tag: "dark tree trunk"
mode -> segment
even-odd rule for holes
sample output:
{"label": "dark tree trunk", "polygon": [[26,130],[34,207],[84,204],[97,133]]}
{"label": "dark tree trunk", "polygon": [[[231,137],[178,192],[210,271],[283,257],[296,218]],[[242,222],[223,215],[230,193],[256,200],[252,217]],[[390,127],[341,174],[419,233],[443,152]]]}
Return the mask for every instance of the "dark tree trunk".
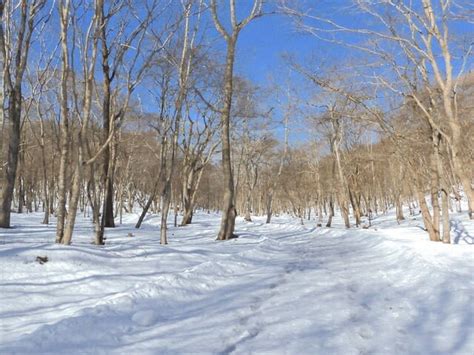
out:
{"label": "dark tree trunk", "polygon": [[272,201],[273,197],[271,192],[267,195],[266,206],[266,216],[267,214],[266,220],[266,224],[267,224],[271,223],[272,213],[273,215],[272,206]]}
{"label": "dark tree trunk", "polygon": [[158,185],[158,182],[155,182],[152,192],[146,204],[143,209],[138,221],[135,226],[136,229],[140,228],[143,221],[147,213],[155,198]]}
{"label": "dark tree trunk", "polygon": [[326,224],[326,227],[331,227],[332,223],[332,219],[334,216],[334,203],[332,197],[331,197],[329,201],[329,211],[328,220]]}
{"label": "dark tree trunk", "polygon": [[21,88],[17,88],[9,95],[9,114],[7,127],[8,139],[8,147],[7,151],[6,164],[3,168],[0,178],[0,227],[9,229],[11,220],[11,208],[17,171],[20,148],[21,114]]}

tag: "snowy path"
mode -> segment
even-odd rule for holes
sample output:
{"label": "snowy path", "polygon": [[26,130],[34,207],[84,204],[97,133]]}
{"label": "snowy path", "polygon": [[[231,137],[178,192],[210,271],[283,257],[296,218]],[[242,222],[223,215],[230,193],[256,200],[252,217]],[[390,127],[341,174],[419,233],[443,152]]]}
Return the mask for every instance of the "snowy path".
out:
{"label": "snowy path", "polygon": [[[214,242],[218,216],[199,215],[196,225],[172,230],[170,246],[158,246],[157,219],[150,219],[134,238],[125,237],[131,229],[133,217],[123,226],[109,232],[109,244],[102,248],[89,245],[90,229],[86,221],[81,226],[74,246],[63,247],[52,244],[54,228],[37,225],[41,216],[17,221],[28,226],[10,231],[0,230],[0,265],[2,272],[0,282],[0,354],[27,353],[114,353],[118,354],[209,353],[334,354],[472,354],[474,349],[473,262],[472,245],[447,246],[428,242],[419,228],[408,226],[403,228],[390,224],[377,230],[317,229],[299,225],[290,219],[276,219],[274,224],[266,225],[259,221],[249,224],[238,222],[239,239],[226,242]],[[37,255],[48,255],[50,261],[42,266],[33,261]]]}

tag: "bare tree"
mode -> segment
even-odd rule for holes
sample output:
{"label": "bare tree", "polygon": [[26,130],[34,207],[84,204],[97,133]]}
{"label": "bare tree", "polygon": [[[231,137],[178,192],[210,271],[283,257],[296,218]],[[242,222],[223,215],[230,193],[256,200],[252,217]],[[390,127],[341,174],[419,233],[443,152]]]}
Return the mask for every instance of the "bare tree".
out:
{"label": "bare tree", "polygon": [[222,164],[224,179],[224,191],[221,224],[217,240],[228,240],[234,236],[235,219],[237,214],[235,206],[234,195],[234,184],[231,157],[230,126],[230,119],[232,106],[233,86],[233,78],[236,44],[241,30],[253,20],[261,15],[262,0],[254,0],[252,9],[249,15],[241,21],[237,21],[235,0],[229,0],[231,29],[229,33],[223,25],[219,17],[216,0],[211,0],[210,7],[215,26],[221,36],[225,39],[227,47],[225,71],[223,80],[224,84],[224,94],[223,107],[219,110],[221,114],[222,128],[221,136],[222,144]]}
{"label": "bare tree", "polygon": [[183,216],[181,226],[191,224],[192,221],[196,198],[199,187],[205,167],[210,163],[211,159],[219,144],[214,138],[216,134],[218,127],[214,113],[208,114],[209,110],[205,110],[198,118],[193,119],[192,115],[188,114],[187,124],[183,128],[183,139],[180,147],[183,154],[182,182]]}
{"label": "bare tree", "polygon": [[10,0],[0,1],[0,50],[2,67],[1,80],[2,84],[0,98],[0,122],[2,138],[0,152],[0,227],[9,228],[10,224],[11,207],[19,157],[22,110],[22,85],[32,41],[33,34],[42,18],[38,16],[45,5],[45,0],[22,0],[18,7]]}
{"label": "bare tree", "polygon": [[61,0],[58,4],[61,30],[60,34],[61,46],[61,89],[60,106],[61,128],[61,143],[60,152],[61,150],[58,185],[58,200],[57,215],[56,238],[56,243],[62,243],[64,235],[64,230],[66,214],[67,184],[67,167],[69,152],[69,140],[70,136],[69,129],[68,86],[68,81],[70,69],[69,58],[69,43],[68,39],[70,8],[71,7],[70,0]]}
{"label": "bare tree", "polygon": [[[377,86],[384,87],[404,101],[411,100],[419,111],[419,118],[427,122],[448,146],[455,174],[459,178],[468,201],[470,218],[474,218],[474,190],[464,154],[462,125],[458,103],[458,87],[466,66],[472,58],[472,42],[463,48],[458,46],[453,38],[452,23],[453,18],[466,24],[472,23],[472,12],[466,11],[464,7],[450,0],[436,3],[430,0],[422,0],[420,4],[403,1],[370,2],[359,0],[353,0],[354,8],[375,21],[374,26],[345,26],[330,18],[285,8],[290,13],[296,16],[299,28],[327,42],[338,44],[380,60],[390,70],[385,74],[379,72],[373,76]],[[342,37],[348,33],[352,35],[351,40]],[[437,148],[433,139],[433,149]]]}
{"label": "bare tree", "polygon": [[[82,68],[84,79],[83,83],[77,83],[75,75],[75,68],[71,65],[72,79],[72,92],[74,104],[73,115],[79,119],[79,127],[76,132],[77,150],[77,156],[72,157],[76,166],[72,178],[69,206],[69,211],[66,221],[66,225],[63,236],[58,242],[65,244],[70,244],[71,242],[77,215],[78,206],[83,179],[85,163],[84,163],[87,151],[88,130],[91,117],[92,103],[92,96],[94,88],[95,68],[97,62],[98,44],[98,38],[100,10],[103,0],[97,0],[93,9],[93,15],[88,26],[82,50],[83,55],[82,60]],[[83,98],[81,101],[78,92],[79,89],[78,84],[82,90]],[[73,12],[71,16],[77,16]],[[78,29],[74,28],[74,31],[78,32]],[[65,21],[71,20],[66,17]]]}
{"label": "bare tree", "polygon": [[[128,71],[124,67],[137,62],[135,54],[129,55],[132,51],[136,53],[144,52],[141,46],[145,45],[145,34],[154,20],[160,17],[168,9],[168,5],[159,7],[160,2],[156,0],[146,4],[146,10],[137,15],[138,10],[128,1],[122,0],[113,2],[109,7],[103,1],[100,5],[100,15],[99,19],[101,51],[101,65],[103,77],[102,90],[102,104],[103,142],[112,141],[105,146],[102,154],[103,159],[105,195],[103,204],[102,223],[105,227],[114,227],[114,210],[113,206],[114,192],[114,175],[116,158],[115,157],[116,146],[115,137],[118,132],[115,128],[117,120],[123,118],[128,108],[129,99],[140,79],[139,74],[135,82],[130,82],[130,76],[122,78],[120,76],[124,70],[126,76]],[[131,65],[128,70],[129,75],[131,70],[143,71],[142,67],[146,68],[149,56],[135,68]],[[163,46],[162,41],[166,43],[166,39],[159,37],[152,53]],[[130,85],[125,86],[125,96],[122,91],[120,79],[128,81]],[[118,27],[118,31],[110,31],[111,24]],[[131,59],[130,63],[123,62]],[[115,81],[119,82],[114,86]]]}
{"label": "bare tree", "polygon": [[[172,140],[170,149],[171,153],[168,169],[164,170],[162,174],[163,180],[163,184],[160,196],[160,210],[161,214],[160,241],[161,244],[167,244],[167,219],[171,201],[172,181],[175,169],[180,128],[182,123],[183,111],[187,94],[189,90],[189,82],[195,50],[195,41],[199,26],[203,2],[191,0],[184,1],[181,2],[184,20],[184,35],[181,53],[179,60],[174,63],[178,70],[178,89],[176,95],[174,109],[174,119]],[[192,27],[193,5],[197,3],[197,16],[195,25]]]}

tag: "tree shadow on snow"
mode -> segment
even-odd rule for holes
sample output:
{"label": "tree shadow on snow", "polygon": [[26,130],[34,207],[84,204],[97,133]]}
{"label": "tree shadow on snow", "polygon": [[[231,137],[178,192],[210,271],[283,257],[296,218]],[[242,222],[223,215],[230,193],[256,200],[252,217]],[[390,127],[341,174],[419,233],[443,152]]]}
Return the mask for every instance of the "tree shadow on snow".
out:
{"label": "tree shadow on snow", "polygon": [[465,229],[461,221],[457,220],[450,220],[451,230],[454,234],[453,244],[459,244],[460,240],[467,244],[474,244],[474,237],[469,234]]}

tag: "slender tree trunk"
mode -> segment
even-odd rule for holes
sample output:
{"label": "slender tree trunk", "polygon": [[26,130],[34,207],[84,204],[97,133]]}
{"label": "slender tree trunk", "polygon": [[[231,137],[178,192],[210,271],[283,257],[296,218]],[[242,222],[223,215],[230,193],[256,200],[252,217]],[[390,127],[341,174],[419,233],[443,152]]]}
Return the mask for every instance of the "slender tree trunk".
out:
{"label": "slender tree trunk", "polygon": [[41,146],[42,168],[43,178],[43,186],[44,194],[43,203],[45,207],[44,210],[44,217],[42,223],[43,224],[49,224],[49,217],[50,213],[49,208],[49,195],[50,193],[48,185],[48,176],[47,171],[44,141],[44,135],[42,132],[42,138],[41,136],[42,141]]}
{"label": "slender tree trunk", "polygon": [[222,164],[224,185],[224,189],[221,224],[217,240],[227,240],[234,237],[235,220],[237,213],[234,204],[234,183],[231,160],[230,125],[230,119],[232,103],[233,87],[233,70],[235,55],[235,48],[237,37],[233,35],[227,42],[227,55],[224,82],[224,105],[222,119],[222,132],[221,136],[222,142]]}
{"label": "slender tree trunk", "polygon": [[440,158],[439,153],[440,135],[436,133],[433,133],[432,149],[431,166],[430,172],[431,174],[431,182],[430,180],[431,187],[430,191],[433,214],[432,222],[434,237],[433,237],[436,241],[440,241],[440,214],[439,195],[440,187],[439,162]]}
{"label": "slender tree trunk", "polygon": [[319,227],[322,226],[323,220],[323,209],[322,204],[323,204],[321,195],[320,195],[317,203],[318,209],[318,224],[317,224]]}
{"label": "slender tree trunk", "polygon": [[68,91],[67,85],[69,68],[68,59],[69,51],[67,41],[67,27],[69,12],[67,8],[61,8],[60,11],[63,12],[61,22],[62,23],[61,30],[62,62],[61,93],[61,102],[60,106],[61,110],[61,138],[60,147],[61,151],[60,156],[60,162],[58,182],[57,220],[56,235],[56,242],[61,244],[63,239],[66,214],[67,179],[69,148],[69,135]]}
{"label": "slender tree trunk", "polygon": [[443,148],[444,152],[449,153],[446,148],[447,148],[444,140],[439,136],[438,152],[437,159],[437,167],[438,175],[441,181],[441,187],[440,191],[441,195],[441,201],[442,235],[442,239],[443,243],[450,244],[450,224],[449,215],[450,213],[448,185],[449,185],[449,176],[445,175],[442,178],[443,172],[443,164],[441,159],[442,157],[440,153],[441,148]]}
{"label": "slender tree trunk", "polygon": [[[102,218],[104,227],[115,227],[113,203],[113,171],[114,167],[112,154],[111,143],[104,149],[104,178],[105,194]],[[105,143],[109,137],[110,134],[115,134],[115,131],[110,121],[110,98],[111,94],[110,89],[110,82],[108,70],[104,70],[104,86],[103,113],[103,142]],[[108,64],[104,66],[108,69]]]}
{"label": "slender tree trunk", "polygon": [[175,228],[178,226],[178,222],[179,206],[178,202],[175,199],[173,205],[175,206],[173,207],[174,213],[174,222],[173,224]]}
{"label": "slender tree trunk", "polygon": [[[18,206],[17,210],[18,214],[22,214],[24,212],[23,210],[26,203],[25,198],[26,191],[25,182],[23,175],[23,167],[25,163],[24,152],[24,150],[20,150],[18,155],[17,176],[17,185],[16,183],[17,188],[18,198],[17,197],[18,202]],[[25,146],[25,142],[23,140],[23,146]]]}
{"label": "slender tree trunk", "polygon": [[171,182],[169,179],[165,184],[162,191],[160,204],[161,214],[160,237],[160,244],[164,245],[168,244],[167,235],[167,220],[171,199]]}
{"label": "slender tree trunk", "polygon": [[330,228],[332,224],[332,220],[334,216],[334,204],[333,199],[334,198],[330,197],[329,202],[329,209],[328,220],[326,224],[326,227]]}
{"label": "slender tree trunk", "polygon": [[354,195],[354,194],[350,188],[348,188],[350,202],[352,206],[353,211],[356,222],[356,226],[359,226],[361,223],[361,217],[360,208],[356,200],[356,198]]}
{"label": "slender tree trunk", "polygon": [[137,222],[135,226],[136,229],[140,228],[143,221],[146,215],[156,196],[156,194],[158,187],[158,180],[157,180],[154,185],[153,189],[150,196],[149,197],[146,204],[143,209],[138,221]]}
{"label": "slender tree trunk", "polygon": [[442,216],[442,220],[443,230],[442,239],[443,243],[450,244],[451,240],[450,239],[450,231],[449,210],[449,197],[448,192],[446,188],[441,189],[441,200]]}
{"label": "slender tree trunk", "polygon": [[245,218],[244,216],[245,221],[250,222],[252,221],[251,216],[252,204],[251,197],[252,199],[251,192],[252,194],[251,190],[249,190],[246,195],[245,212]]}
{"label": "slender tree trunk", "polygon": [[[109,63],[110,50],[107,41],[107,27],[109,19],[106,16],[104,9],[105,2],[101,2],[99,5],[100,17],[100,33],[102,49],[103,96],[102,103],[102,112],[103,130],[102,139],[104,144],[111,134],[116,133],[113,126],[115,122],[111,122],[111,85],[116,73],[111,74],[111,69]],[[111,160],[111,143],[105,147],[103,154],[104,160],[103,164],[104,174],[104,180],[105,194],[102,215],[102,220],[101,224],[105,227],[115,227],[113,212],[113,174]]]}
{"label": "slender tree trunk", "polygon": [[[338,202],[344,222],[346,228],[350,228],[349,212],[349,208],[347,198],[348,193],[346,193],[347,187],[344,177],[341,160],[339,152],[339,146],[341,137],[341,133],[338,131],[336,131],[336,137],[333,141],[333,151],[335,159],[335,163],[337,170],[338,186],[337,190],[338,190],[337,196],[338,198]],[[340,130],[340,125],[338,122],[336,130]]]}
{"label": "slender tree trunk", "polygon": [[271,221],[272,216],[273,212],[272,208],[273,192],[271,191],[269,191],[267,195],[266,202],[266,224],[269,224]]}

